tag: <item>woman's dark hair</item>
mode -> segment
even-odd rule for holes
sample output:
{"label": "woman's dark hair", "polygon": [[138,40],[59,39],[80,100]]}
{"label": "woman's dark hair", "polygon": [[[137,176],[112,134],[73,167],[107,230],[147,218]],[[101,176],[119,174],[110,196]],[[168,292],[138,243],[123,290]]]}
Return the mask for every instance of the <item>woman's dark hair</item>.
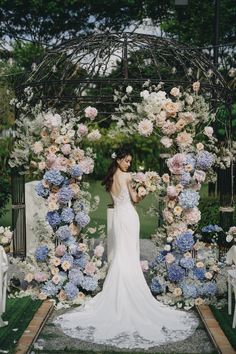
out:
{"label": "woman's dark hair", "polygon": [[115,173],[118,167],[117,160],[122,159],[127,156],[130,155],[132,156],[132,153],[130,149],[126,147],[127,148],[123,147],[124,148],[119,148],[117,151],[112,154],[112,161],[108,169],[107,173],[102,182],[102,185],[105,185],[105,188],[107,192],[110,192],[112,186],[114,173]]}

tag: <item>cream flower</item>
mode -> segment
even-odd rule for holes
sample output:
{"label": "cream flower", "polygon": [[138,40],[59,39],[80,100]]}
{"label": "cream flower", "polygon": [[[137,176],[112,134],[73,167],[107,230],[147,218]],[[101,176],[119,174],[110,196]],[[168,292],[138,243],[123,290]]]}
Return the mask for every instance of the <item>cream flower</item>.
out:
{"label": "cream flower", "polygon": [[57,257],[56,257],[51,260],[52,265],[56,266],[56,267],[60,265],[61,263],[61,259]]}
{"label": "cream flower", "polygon": [[176,140],[177,144],[181,147],[186,147],[192,144],[193,141],[192,136],[191,134],[186,132],[187,131],[184,131],[180,133],[177,136]]}
{"label": "cream flower", "polygon": [[42,152],[43,150],[43,146],[41,141],[37,141],[39,142],[35,142],[33,146],[33,150],[35,154],[38,154]]}
{"label": "cream flower", "polygon": [[179,88],[175,87],[173,87],[170,92],[171,95],[175,97],[179,96],[180,95],[180,91]]}
{"label": "cream flower", "polygon": [[178,204],[174,209],[174,213],[176,216],[180,216],[183,210]]}
{"label": "cream flower", "polygon": [[197,143],[196,147],[198,151],[200,151],[204,149],[204,145],[201,143]]}
{"label": "cream flower", "polygon": [[166,147],[167,148],[169,148],[171,145],[172,147],[173,141],[174,140],[167,137],[162,137],[160,141],[162,145]]}
{"label": "cream flower", "polygon": [[175,288],[173,292],[173,294],[176,298],[177,297],[182,295],[182,291],[181,288]]}
{"label": "cream flower", "polygon": [[204,299],[200,298],[196,298],[194,301],[194,304],[197,306],[203,305],[204,303]]}
{"label": "cream flower", "polygon": [[34,279],[34,275],[31,273],[27,273],[24,279],[25,280],[29,283]]}
{"label": "cream flower", "polygon": [[44,293],[39,293],[38,298],[40,300],[46,300],[47,299],[47,295]]}
{"label": "cream flower", "polygon": [[206,272],[205,274],[205,278],[210,280],[210,278],[211,280],[213,276],[211,272]]}
{"label": "cream flower", "polygon": [[185,120],[181,118],[181,119],[178,120],[175,126],[176,127],[176,131],[178,132],[182,130],[186,125],[187,124]]}
{"label": "cream flower", "polygon": [[60,302],[61,301],[65,301],[66,299],[66,294],[64,290],[60,290],[59,294],[57,296]]}
{"label": "cream flower", "polygon": [[140,135],[145,136],[149,136],[153,131],[153,123],[148,119],[143,119],[143,120],[139,122],[138,127],[138,131]]}
{"label": "cream flower", "polygon": [[167,174],[163,174],[162,177],[163,182],[165,183],[169,183],[170,179],[170,176]]}
{"label": "cream flower", "polygon": [[65,270],[66,271],[70,269],[72,265],[70,265],[72,264],[67,261],[64,261],[61,266],[63,270]]}
{"label": "cream flower", "polygon": [[172,102],[171,100],[167,100],[163,105],[162,108],[166,110],[168,116],[173,117],[175,117],[177,113],[179,110],[179,104],[176,102]]}
{"label": "cream flower", "polygon": [[204,263],[200,261],[196,263],[196,267],[199,268],[204,268]]}
{"label": "cream flower", "polygon": [[165,261],[169,264],[173,263],[175,260],[175,258],[172,253],[168,253],[165,257]]}
{"label": "cream flower", "polygon": [[194,92],[198,92],[200,88],[200,83],[201,82],[197,81],[193,83],[192,86]]}

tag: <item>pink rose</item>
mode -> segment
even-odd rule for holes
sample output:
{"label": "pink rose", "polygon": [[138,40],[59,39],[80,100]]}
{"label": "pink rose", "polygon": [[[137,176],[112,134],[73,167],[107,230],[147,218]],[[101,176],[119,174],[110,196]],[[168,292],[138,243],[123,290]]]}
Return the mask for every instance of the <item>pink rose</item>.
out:
{"label": "pink rose", "polygon": [[71,145],[70,144],[66,144],[62,146],[61,149],[62,153],[65,155],[69,155],[71,151]]}
{"label": "pink rose", "polygon": [[203,171],[199,170],[195,170],[193,177],[197,182],[204,182],[206,177],[206,173]]}
{"label": "pink rose", "polygon": [[175,87],[173,87],[170,92],[171,95],[175,97],[179,96],[180,95],[180,91],[179,88]]}
{"label": "pink rose", "polygon": [[183,112],[179,113],[179,119],[183,119],[186,123],[187,124],[192,123],[194,121],[194,117],[192,112]]}
{"label": "pink rose", "polygon": [[82,124],[78,124],[78,132],[77,132],[80,137],[86,136],[88,133],[88,129],[86,125]]}
{"label": "pink rose", "polygon": [[60,245],[58,245],[55,250],[55,255],[59,257],[63,256],[65,254],[66,250],[66,246],[62,244]]}
{"label": "pink rose", "polygon": [[94,263],[92,262],[88,262],[85,267],[84,272],[89,275],[93,275],[96,269],[96,267]]}
{"label": "pink rose", "polygon": [[175,186],[171,186],[173,185],[167,187],[167,194],[169,198],[176,198],[178,194],[176,190]]}
{"label": "pink rose", "polygon": [[186,132],[187,131],[184,131],[180,133],[177,136],[176,140],[177,144],[181,147],[186,147],[192,144],[193,141],[192,136],[191,134]]}
{"label": "pink rose", "polygon": [[175,258],[173,254],[172,253],[168,253],[165,257],[165,261],[169,264],[174,262],[175,260]]}
{"label": "pink rose", "polygon": [[97,257],[102,257],[102,256],[104,252],[104,247],[101,245],[97,245],[94,250],[94,255]]}
{"label": "pink rose", "polygon": [[194,208],[185,210],[184,212],[184,216],[186,220],[187,224],[191,225],[196,224],[200,221],[201,217],[201,213],[199,209],[196,207]]}
{"label": "pink rose", "polygon": [[146,178],[144,173],[143,172],[139,172],[134,175],[134,179],[135,181],[140,183],[144,182]]}
{"label": "pink rose", "polygon": [[167,165],[170,171],[174,174],[182,174],[182,173],[184,169],[184,165],[186,161],[186,156],[184,154],[178,153],[177,154],[167,160]]}
{"label": "pink rose", "polygon": [[85,113],[85,117],[87,118],[91,118],[89,119],[94,120],[96,117],[98,113],[97,109],[93,107],[89,106],[84,110]]}
{"label": "pink rose", "polygon": [[147,271],[149,268],[148,261],[147,260],[144,260],[140,261],[140,264],[143,272]]}
{"label": "pink rose", "polygon": [[94,168],[94,160],[90,157],[86,157],[81,161],[80,161],[79,165],[81,168],[83,172],[83,173],[88,174],[92,173]]}
{"label": "pink rose", "polygon": [[187,231],[187,224],[183,222],[178,222],[180,223],[174,223],[171,225],[167,227],[167,235],[169,236],[176,237],[182,233],[186,231]]}
{"label": "pink rose", "polygon": [[34,279],[38,282],[43,282],[47,280],[48,278],[47,274],[40,272],[36,273],[35,272]]}
{"label": "pink rose", "polygon": [[138,125],[138,131],[140,135],[144,136],[148,136],[152,133],[153,129],[153,123],[148,119],[143,119]]}
{"label": "pink rose", "polygon": [[52,153],[51,153],[47,155],[47,161],[46,163],[48,167],[52,167],[50,166],[55,162],[57,158],[56,154]]}
{"label": "pink rose", "polygon": [[163,125],[161,129],[163,133],[163,134],[167,135],[171,135],[175,133],[176,131],[176,127],[174,122],[170,122],[168,119]]}

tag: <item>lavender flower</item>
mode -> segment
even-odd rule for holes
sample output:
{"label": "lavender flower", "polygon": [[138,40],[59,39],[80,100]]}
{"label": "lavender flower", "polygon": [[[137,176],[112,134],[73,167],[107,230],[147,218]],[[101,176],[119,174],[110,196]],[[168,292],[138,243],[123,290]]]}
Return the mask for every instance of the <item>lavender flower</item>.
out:
{"label": "lavender flower", "polygon": [[58,186],[60,186],[64,180],[64,178],[61,174],[60,171],[56,170],[50,170],[45,173],[43,177],[45,180],[51,184]]}
{"label": "lavender flower", "polygon": [[42,182],[40,182],[36,185],[35,189],[38,195],[44,198],[48,197],[49,193],[49,189],[48,189],[45,187],[44,187]]}
{"label": "lavender flower", "polygon": [[35,256],[36,260],[40,262],[44,262],[46,259],[48,255],[48,253],[49,251],[47,246],[39,246],[35,251]]}
{"label": "lavender flower", "polygon": [[173,263],[173,264],[169,266],[167,271],[169,280],[173,282],[178,282],[182,281],[185,275],[185,273],[184,269],[177,265],[178,264]]}
{"label": "lavender flower", "polygon": [[82,284],[83,289],[85,289],[87,291],[94,291],[97,287],[98,286],[97,279],[94,278],[89,276],[85,276],[83,281]]}
{"label": "lavender flower", "polygon": [[53,227],[60,225],[61,221],[61,219],[59,213],[56,211],[49,211],[46,216],[46,219],[52,228]]}
{"label": "lavender flower", "polygon": [[69,277],[70,282],[77,286],[81,285],[83,283],[84,277],[83,273],[78,269],[76,268],[74,268],[69,271],[68,279]]}
{"label": "lavender flower", "polygon": [[59,190],[58,195],[58,199],[59,203],[63,204],[67,204],[73,197],[73,192],[71,188],[66,186],[64,186]]}
{"label": "lavender flower", "polygon": [[214,155],[207,151],[203,151],[205,150],[198,152],[197,156],[196,157],[196,167],[201,169],[204,170],[208,170],[213,164],[215,160]]}
{"label": "lavender flower", "polygon": [[73,283],[69,282],[64,286],[64,288],[65,292],[69,300],[73,300],[77,295],[79,291],[78,289]]}
{"label": "lavender flower", "polygon": [[75,165],[73,166],[72,166],[70,171],[71,175],[73,178],[82,176],[83,172],[80,166],[79,165]]}
{"label": "lavender flower", "polygon": [[77,223],[80,227],[84,227],[90,222],[90,218],[89,215],[82,211],[76,214],[75,219]]}
{"label": "lavender flower", "polygon": [[184,298],[196,298],[198,297],[198,293],[197,288],[194,284],[182,284],[181,287],[183,292]]}
{"label": "lavender flower", "polygon": [[190,250],[194,244],[194,241],[192,233],[188,232],[185,232],[183,233],[177,237],[175,243],[181,252],[186,252]]}
{"label": "lavender flower", "polygon": [[84,269],[86,265],[88,262],[88,258],[85,254],[81,254],[80,256],[75,258],[74,261],[74,265],[76,265],[80,267],[82,269]]}
{"label": "lavender flower", "polygon": [[69,224],[73,221],[74,217],[74,213],[72,209],[73,208],[69,208],[69,207],[67,208],[63,208],[62,211],[61,215],[61,219],[64,223],[68,223]]}
{"label": "lavender flower", "polygon": [[70,238],[71,237],[72,237],[69,227],[66,225],[64,226],[59,227],[59,228],[56,232],[56,236],[62,241],[64,241]]}
{"label": "lavender flower", "polygon": [[184,257],[180,259],[180,264],[183,268],[188,269],[192,269],[194,266],[195,262],[193,258],[189,257]]}
{"label": "lavender flower", "polygon": [[196,192],[196,191],[189,189],[187,189],[182,192],[181,193],[179,197],[179,202],[180,206],[184,208],[185,209],[192,208],[196,207],[199,203],[199,197],[200,199],[199,193]]}
{"label": "lavender flower", "polygon": [[193,154],[187,154],[186,157],[186,164],[191,165],[192,165],[193,169],[195,168],[196,162],[195,158]]}

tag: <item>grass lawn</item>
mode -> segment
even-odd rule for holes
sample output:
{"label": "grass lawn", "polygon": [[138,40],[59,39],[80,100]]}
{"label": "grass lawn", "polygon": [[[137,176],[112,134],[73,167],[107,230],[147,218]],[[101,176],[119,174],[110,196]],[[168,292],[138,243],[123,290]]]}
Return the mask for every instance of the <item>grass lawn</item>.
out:
{"label": "grass lawn", "polygon": [[33,317],[35,313],[42,303],[42,301],[38,300],[33,301],[30,297],[24,297],[22,298],[15,298],[7,299],[7,303],[6,310],[2,317],[4,321],[8,321],[8,325],[0,329],[0,350],[8,350],[8,353],[14,353],[14,349],[19,339]]}
{"label": "grass lawn", "polygon": [[[228,307],[227,305],[221,309],[218,309],[212,306],[210,306],[211,309],[217,321],[218,321],[221,328],[224,332],[234,349],[236,350],[236,328],[232,329],[233,315],[228,315]],[[232,312],[233,314],[235,304],[233,302],[232,307]]]}

